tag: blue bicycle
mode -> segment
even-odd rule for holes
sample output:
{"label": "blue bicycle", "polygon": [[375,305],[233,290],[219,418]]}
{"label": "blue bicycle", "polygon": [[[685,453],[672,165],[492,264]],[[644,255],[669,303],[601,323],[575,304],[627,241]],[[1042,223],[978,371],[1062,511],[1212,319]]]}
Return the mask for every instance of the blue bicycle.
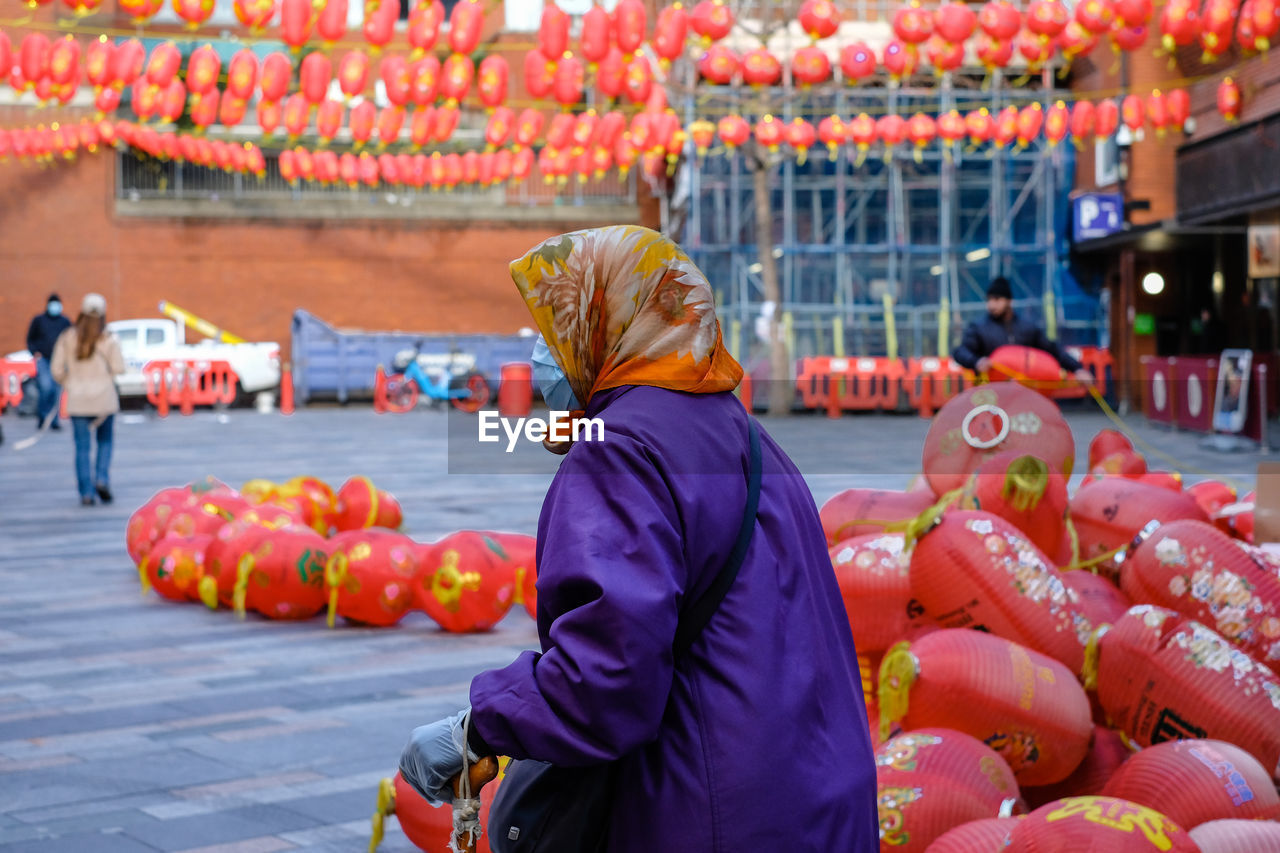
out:
{"label": "blue bicycle", "polygon": [[431,400],[433,406],[447,401],[460,411],[473,413],[484,407],[491,399],[491,389],[483,374],[474,369],[474,360],[463,356],[455,349],[451,349],[448,356],[422,356],[422,343],[418,342],[413,349],[398,353],[392,364],[397,372],[388,376],[386,390],[387,406],[390,411],[401,413],[411,411],[417,404],[421,394]]}

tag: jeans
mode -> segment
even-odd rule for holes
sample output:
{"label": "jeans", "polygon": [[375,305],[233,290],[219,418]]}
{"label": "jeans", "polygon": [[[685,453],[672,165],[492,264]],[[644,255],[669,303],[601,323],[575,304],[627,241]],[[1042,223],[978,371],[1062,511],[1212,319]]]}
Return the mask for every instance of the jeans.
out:
{"label": "jeans", "polygon": [[58,425],[57,413],[60,405],[61,386],[54,381],[52,374],[49,360],[42,357],[36,357],[36,363],[37,371],[36,378],[39,395],[37,408],[38,420],[42,424],[51,411],[55,413],[52,425]]}
{"label": "jeans", "polygon": [[109,469],[113,440],[113,425],[114,415],[106,417],[97,428],[96,433],[97,446],[95,463],[93,467],[94,474],[91,478],[90,452],[90,428],[95,418],[88,416],[75,416],[71,418],[73,426],[75,447],[75,463],[79,494],[82,498],[94,496],[96,485],[109,486]]}

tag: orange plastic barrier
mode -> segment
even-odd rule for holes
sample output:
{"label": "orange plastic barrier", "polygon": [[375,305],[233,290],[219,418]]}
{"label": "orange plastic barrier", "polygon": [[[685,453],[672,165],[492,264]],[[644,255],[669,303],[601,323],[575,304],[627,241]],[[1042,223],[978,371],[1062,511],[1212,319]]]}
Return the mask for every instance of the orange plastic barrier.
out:
{"label": "orange plastic barrier", "polygon": [[813,357],[802,359],[797,378],[797,387],[804,405],[810,408],[824,408],[832,417],[838,417],[842,411],[896,411],[906,370],[900,360],[884,358]]}
{"label": "orange plastic barrier", "polygon": [[[1105,397],[1107,393],[1107,368],[1114,364],[1109,350],[1096,347],[1065,347],[1066,351],[1080,362],[1083,368],[1094,376],[1095,388]],[[1051,392],[1050,396],[1057,399],[1073,399],[1085,397],[1089,393],[1084,386],[1069,380],[1062,387]]]}
{"label": "orange plastic barrier", "polygon": [[0,413],[4,410],[6,406],[16,406],[20,404],[23,398],[22,384],[28,378],[36,375],[36,366],[34,361],[13,361],[5,359],[0,359]]}
{"label": "orange plastic barrier", "polygon": [[974,374],[949,358],[928,357],[908,359],[906,373],[903,383],[911,407],[918,410],[921,416],[929,418],[946,402],[974,385],[977,379]]}
{"label": "orange plastic barrier", "polygon": [[158,360],[144,364],[143,371],[147,385],[147,401],[165,415],[170,407],[179,406],[183,414],[190,414],[195,406],[211,406],[219,404],[229,404],[235,400],[238,378],[228,362],[219,360],[208,361]]}

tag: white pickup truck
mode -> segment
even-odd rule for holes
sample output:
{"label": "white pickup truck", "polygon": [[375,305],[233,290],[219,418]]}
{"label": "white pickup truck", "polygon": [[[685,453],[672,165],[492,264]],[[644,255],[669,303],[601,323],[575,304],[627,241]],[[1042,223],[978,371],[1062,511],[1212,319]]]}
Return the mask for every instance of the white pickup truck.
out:
{"label": "white pickup truck", "polygon": [[[127,372],[115,378],[120,397],[144,397],[147,389],[143,368],[148,362],[160,360],[219,360],[228,362],[237,377],[237,397],[243,401],[260,392],[276,388],[280,380],[280,348],[276,342],[253,342],[225,343],[210,338],[191,345],[185,342],[186,324],[163,318],[119,320],[107,323],[107,329],[120,343]],[[13,360],[25,360],[31,357],[29,352],[23,351],[9,356]]]}

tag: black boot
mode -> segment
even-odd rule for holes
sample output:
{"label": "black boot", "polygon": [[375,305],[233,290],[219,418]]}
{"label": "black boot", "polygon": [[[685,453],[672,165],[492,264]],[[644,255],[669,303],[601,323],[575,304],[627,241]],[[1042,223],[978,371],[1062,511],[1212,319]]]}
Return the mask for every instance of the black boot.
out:
{"label": "black boot", "polygon": [[110,504],[113,500],[113,495],[106,484],[96,484],[96,491],[103,504]]}

